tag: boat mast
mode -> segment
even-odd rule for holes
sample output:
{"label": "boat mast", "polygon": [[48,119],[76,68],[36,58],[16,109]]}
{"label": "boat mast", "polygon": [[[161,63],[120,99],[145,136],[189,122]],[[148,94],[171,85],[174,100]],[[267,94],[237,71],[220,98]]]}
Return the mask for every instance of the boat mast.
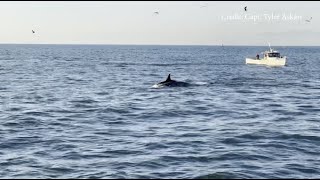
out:
{"label": "boat mast", "polygon": [[268,41],[270,52],[272,52],[272,49],[270,43]]}

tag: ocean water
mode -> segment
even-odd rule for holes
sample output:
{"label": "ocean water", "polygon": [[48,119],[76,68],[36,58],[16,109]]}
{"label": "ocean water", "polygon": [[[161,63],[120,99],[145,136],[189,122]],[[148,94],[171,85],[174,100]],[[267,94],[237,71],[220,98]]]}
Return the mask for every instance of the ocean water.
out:
{"label": "ocean water", "polygon": [[[245,57],[252,56],[267,49],[267,47],[205,46],[150,46],[108,45],[0,45],[0,178],[189,178],[320,178],[320,47],[274,47],[288,57],[287,66],[281,67],[270,67],[245,64]],[[187,87],[152,88],[154,84],[165,80],[169,72],[172,79],[189,83]]]}

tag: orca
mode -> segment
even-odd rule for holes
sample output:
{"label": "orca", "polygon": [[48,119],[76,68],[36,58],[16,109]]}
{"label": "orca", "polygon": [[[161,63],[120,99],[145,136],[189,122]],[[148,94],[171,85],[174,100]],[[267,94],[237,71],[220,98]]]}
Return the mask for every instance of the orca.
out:
{"label": "orca", "polygon": [[162,87],[166,86],[173,87],[185,87],[189,85],[189,83],[178,81],[172,80],[170,74],[169,74],[166,80],[161,82],[154,85],[153,87]]}

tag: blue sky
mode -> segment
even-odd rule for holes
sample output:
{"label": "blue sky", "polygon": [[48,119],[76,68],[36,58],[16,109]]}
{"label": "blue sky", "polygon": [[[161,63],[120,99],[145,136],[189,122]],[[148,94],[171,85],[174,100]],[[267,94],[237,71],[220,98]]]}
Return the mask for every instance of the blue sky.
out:
{"label": "blue sky", "polygon": [[[169,1],[131,2],[92,1],[45,2],[32,1],[26,2],[8,2],[0,1],[0,43],[24,43],[37,44],[41,43],[52,44],[149,44],[174,45],[265,45],[269,42],[274,45],[288,46],[293,45],[319,45],[320,39],[320,2],[282,2],[275,1],[269,2],[237,1],[231,2],[207,1],[179,1],[173,2]],[[312,17],[311,22],[305,21]],[[247,13],[243,8],[247,6]],[[32,28],[36,33],[32,34]],[[159,11],[158,15],[153,12]],[[290,20],[290,16],[295,17]]]}

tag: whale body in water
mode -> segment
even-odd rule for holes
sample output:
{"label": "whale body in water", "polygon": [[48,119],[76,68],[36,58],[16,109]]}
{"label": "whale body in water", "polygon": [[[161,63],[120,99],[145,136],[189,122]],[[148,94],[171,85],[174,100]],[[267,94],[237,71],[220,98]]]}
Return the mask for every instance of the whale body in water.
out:
{"label": "whale body in water", "polygon": [[184,87],[189,86],[189,83],[178,81],[172,80],[170,74],[169,74],[166,80],[161,82],[154,85],[153,87],[158,88],[167,86],[170,87]]}

